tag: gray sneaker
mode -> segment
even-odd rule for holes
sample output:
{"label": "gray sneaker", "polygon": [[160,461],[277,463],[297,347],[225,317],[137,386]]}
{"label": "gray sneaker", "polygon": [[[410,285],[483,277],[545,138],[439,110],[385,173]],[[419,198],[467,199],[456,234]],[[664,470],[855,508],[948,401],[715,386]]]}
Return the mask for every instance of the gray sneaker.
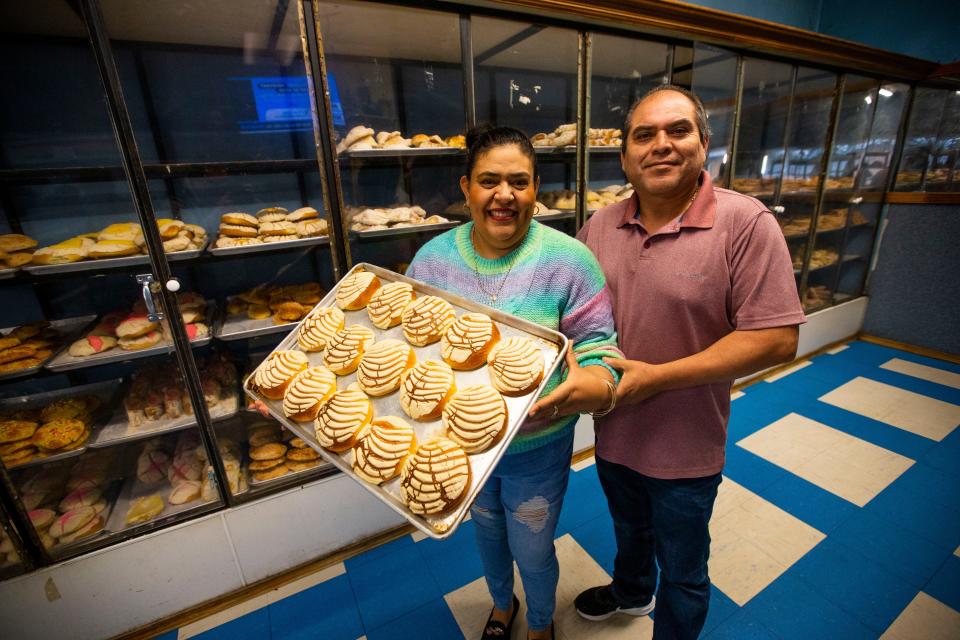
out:
{"label": "gray sneaker", "polygon": [[604,620],[618,613],[634,616],[644,616],[650,614],[655,609],[655,597],[651,597],[650,601],[645,605],[633,607],[623,607],[613,594],[612,585],[607,585],[588,589],[579,594],[575,601],[575,607],[580,616],[591,621],[599,621]]}

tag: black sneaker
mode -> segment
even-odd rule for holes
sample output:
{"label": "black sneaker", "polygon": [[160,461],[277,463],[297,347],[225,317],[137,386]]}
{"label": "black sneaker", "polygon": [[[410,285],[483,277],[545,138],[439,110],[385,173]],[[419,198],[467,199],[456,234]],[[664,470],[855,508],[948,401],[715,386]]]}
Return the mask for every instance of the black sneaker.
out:
{"label": "black sneaker", "polygon": [[580,616],[591,621],[599,621],[604,620],[618,613],[634,616],[645,616],[652,612],[655,606],[655,597],[651,597],[650,601],[645,605],[634,607],[622,607],[612,592],[612,584],[588,589],[579,594],[575,601],[575,607]]}

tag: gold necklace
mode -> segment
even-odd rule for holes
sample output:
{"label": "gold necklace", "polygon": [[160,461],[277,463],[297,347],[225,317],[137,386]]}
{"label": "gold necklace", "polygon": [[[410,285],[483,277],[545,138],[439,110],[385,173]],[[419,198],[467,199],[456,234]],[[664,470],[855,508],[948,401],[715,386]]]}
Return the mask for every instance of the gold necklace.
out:
{"label": "gold necklace", "polygon": [[499,285],[493,294],[483,285],[479,270],[478,254],[474,242],[474,231],[475,227],[472,227],[470,233],[471,248],[473,249],[475,254],[473,258],[471,266],[474,272],[478,286],[483,293],[488,297],[491,305],[494,305],[499,297],[504,285],[516,263],[519,254],[518,251],[519,247],[515,252],[517,252],[511,260],[507,271],[500,281]]}

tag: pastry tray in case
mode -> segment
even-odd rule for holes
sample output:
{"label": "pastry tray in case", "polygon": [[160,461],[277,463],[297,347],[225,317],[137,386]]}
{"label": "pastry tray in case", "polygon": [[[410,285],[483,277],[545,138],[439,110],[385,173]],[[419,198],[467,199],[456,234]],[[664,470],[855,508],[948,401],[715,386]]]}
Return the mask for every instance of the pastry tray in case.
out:
{"label": "pastry tray in case", "polygon": [[[90,438],[86,446],[90,448],[98,448],[189,428],[197,425],[196,415],[185,413],[179,417],[149,421],[140,426],[130,427],[124,406],[124,402],[121,398],[109,422]],[[233,388],[230,395],[222,399],[212,407],[208,406],[211,420],[215,422],[228,419],[236,415],[239,408],[239,392]]]}
{"label": "pastry tray in case", "polygon": [[245,314],[228,314],[227,305],[223,306],[221,321],[217,325],[214,335],[218,340],[229,341],[245,339],[263,335],[279,333],[285,333],[296,327],[299,321],[288,322],[281,324],[274,324],[272,317],[260,319],[251,319]]}
{"label": "pastry tray in case", "polygon": [[0,269],[0,280],[14,278],[19,270],[19,267],[15,268],[8,268]]}
{"label": "pastry tray in case", "polygon": [[[105,351],[90,356],[76,357],[69,354],[69,344],[44,365],[49,370],[57,372],[66,371],[112,363],[121,362],[173,352],[173,341],[168,337],[164,337],[157,345],[147,349],[135,350],[124,350],[117,346]],[[207,335],[190,341],[191,347],[200,347],[210,343],[214,331],[213,322],[216,317],[216,305],[214,301],[207,300],[205,323],[208,329]],[[78,339],[84,336],[74,336]]]}
{"label": "pastry tray in case", "polygon": [[378,237],[407,235],[415,233],[425,233],[451,229],[463,223],[459,220],[433,224],[421,224],[368,231],[355,231],[351,230],[350,234],[360,238],[373,238]]}
{"label": "pastry tray in case", "polygon": [[107,506],[100,515],[103,519],[104,525],[100,530],[88,536],[66,543],[57,543],[50,547],[49,552],[55,558],[72,553],[76,549],[87,546],[91,543],[106,537],[109,533],[106,526],[116,509],[118,503],[121,481],[117,479],[109,482],[102,492],[102,496]]}
{"label": "pastry tray in case", "polygon": [[85,452],[91,443],[98,435],[99,426],[110,413],[116,394],[122,383],[121,378],[84,385],[55,390],[32,395],[0,400],[0,413],[4,413],[41,407],[59,399],[79,396],[89,394],[95,394],[101,401],[101,406],[95,413],[92,420],[91,433],[86,442],[78,448],[45,456],[37,456],[27,461],[8,468],[15,469],[21,469],[40,464],[45,464],[78,456]]}
{"label": "pastry tray in case", "polygon": [[464,148],[456,147],[398,147],[400,148],[348,150],[340,153],[337,156],[342,159],[356,159],[371,158],[417,156],[448,156],[463,155],[467,152]]}
{"label": "pastry tray in case", "polygon": [[209,253],[216,256],[223,256],[271,251],[300,247],[320,246],[329,244],[329,236],[315,236],[317,237],[299,238],[286,241],[280,241],[233,247],[218,248],[211,245],[208,249]]}
{"label": "pastry tray in case", "polygon": [[[421,516],[409,511],[400,498],[399,477],[378,485],[368,483],[352,471],[353,450],[338,454],[325,450],[318,443],[312,423],[297,423],[286,418],[282,410],[282,402],[269,400],[250,387],[255,370],[244,379],[244,392],[264,402],[270,412],[283,426],[303,439],[336,467],[349,476],[428,536],[437,539],[443,539],[451,535],[466,515],[477,494],[506,450],[510,442],[557,368],[561,366],[568,341],[562,334],[528,321],[376,266],[360,263],[350,271],[366,270],[376,274],[383,284],[398,281],[410,283],[419,295],[433,295],[443,298],[453,305],[459,315],[469,311],[485,313],[495,321],[502,339],[514,336],[529,336],[540,344],[544,358],[544,372],[542,381],[536,390],[522,397],[503,396],[508,409],[508,422],[504,436],[498,443],[483,452],[468,455],[472,476],[465,497],[452,512],[437,516]],[[414,428],[418,445],[445,434],[440,420],[421,422],[413,420],[400,408],[400,391],[382,397],[371,397],[375,418],[379,416],[398,416]],[[345,325],[360,324],[372,328],[377,340],[392,338],[404,340],[401,326],[383,331],[373,326],[365,308],[358,311],[345,311]],[[473,384],[490,384],[489,369],[485,366],[473,371],[454,371],[458,389]],[[418,361],[440,360],[440,342],[423,347],[413,347]],[[297,349],[297,331],[293,331],[274,350]],[[357,380],[355,373],[338,377],[337,389],[344,389]],[[334,306],[337,286],[317,306]],[[311,367],[322,364],[322,353],[307,353]]]}
{"label": "pastry tray in case", "polygon": [[[107,258],[83,260],[70,263],[51,265],[26,265],[20,268],[34,275],[56,274],[119,268],[140,265],[149,265],[149,257],[143,254],[113,258]],[[166,259],[171,262],[187,260],[197,258],[203,251],[206,245],[204,247],[174,252],[165,252]]]}
{"label": "pastry tray in case", "polygon": [[[189,502],[177,505],[170,505],[168,499],[173,488],[166,479],[155,485],[146,485],[138,480],[135,475],[126,480],[116,500],[111,514],[104,527],[104,531],[111,533],[117,533],[132,528],[147,525],[155,525],[163,521],[169,521],[170,518],[216,502],[217,498],[205,502],[201,496]],[[133,524],[127,524],[126,519],[127,513],[136,498],[147,496],[155,493],[160,495],[164,502],[164,508],[158,515],[149,520]]]}
{"label": "pastry tray in case", "polygon": [[[87,315],[73,318],[51,321],[50,326],[61,333],[63,344],[41,363],[32,367],[0,374],[0,380],[10,379],[32,375],[41,369],[48,363],[68,348],[79,332],[84,329],[96,319],[97,315]],[[5,334],[13,328],[0,330],[1,334]]]}

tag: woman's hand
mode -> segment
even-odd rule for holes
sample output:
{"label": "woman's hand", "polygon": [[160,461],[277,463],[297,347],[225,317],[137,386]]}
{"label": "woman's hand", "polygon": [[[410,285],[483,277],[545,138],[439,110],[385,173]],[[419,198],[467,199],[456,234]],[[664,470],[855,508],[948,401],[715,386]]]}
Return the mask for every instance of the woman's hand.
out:
{"label": "woman's hand", "polygon": [[568,371],[567,379],[549,394],[536,402],[529,412],[529,416],[533,418],[552,419],[557,417],[597,411],[606,408],[610,402],[610,385],[614,380],[612,374],[605,368],[598,366],[580,367],[570,345],[565,355]]}
{"label": "woman's hand", "polygon": [[256,411],[262,415],[262,416],[267,418],[271,417],[267,407],[263,401],[258,399],[253,401],[248,405],[248,409]]}

